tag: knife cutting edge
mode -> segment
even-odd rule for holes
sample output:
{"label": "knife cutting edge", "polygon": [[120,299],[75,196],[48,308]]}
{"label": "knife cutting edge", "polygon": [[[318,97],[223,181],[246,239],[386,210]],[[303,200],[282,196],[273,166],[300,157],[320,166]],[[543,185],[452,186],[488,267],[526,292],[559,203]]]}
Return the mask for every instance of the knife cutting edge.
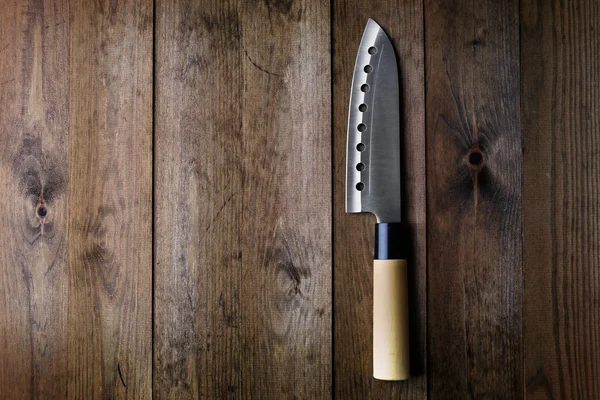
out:
{"label": "knife cutting edge", "polygon": [[373,377],[383,380],[407,380],[410,374],[409,357],[408,324],[407,264],[400,253],[401,227],[400,130],[400,105],[397,60],[394,49],[388,36],[376,22],[369,19],[360,44],[356,60],[350,98],[347,141],[346,196],[346,213],[370,212],[376,215],[377,221],[375,232],[373,319]]}

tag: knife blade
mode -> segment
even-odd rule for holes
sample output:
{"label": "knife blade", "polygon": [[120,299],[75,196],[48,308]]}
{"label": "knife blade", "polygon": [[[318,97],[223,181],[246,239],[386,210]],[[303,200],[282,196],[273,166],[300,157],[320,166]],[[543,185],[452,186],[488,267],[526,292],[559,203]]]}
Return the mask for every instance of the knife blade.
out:
{"label": "knife blade", "polygon": [[373,328],[373,375],[376,379],[389,380],[404,380],[409,378],[408,305],[406,270],[407,266],[400,253],[401,223],[400,127],[400,99],[397,61],[393,46],[388,36],[376,22],[369,18],[357,54],[351,89],[348,120],[346,182],[346,213],[370,212],[376,216],[374,269]]}

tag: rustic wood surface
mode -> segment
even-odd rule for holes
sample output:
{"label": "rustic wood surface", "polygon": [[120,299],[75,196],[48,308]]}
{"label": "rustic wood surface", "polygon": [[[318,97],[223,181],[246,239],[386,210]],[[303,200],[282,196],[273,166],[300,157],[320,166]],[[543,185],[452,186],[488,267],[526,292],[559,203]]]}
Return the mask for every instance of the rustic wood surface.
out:
{"label": "rustic wood surface", "polygon": [[[0,233],[0,398],[257,398],[272,399],[489,398],[600,398],[598,328],[598,180],[599,90],[600,8],[593,0],[549,1],[378,0],[367,3],[355,0],[312,1],[268,0],[260,2],[201,0],[71,2],[67,0],[0,1],[0,208],[5,221]],[[382,382],[371,379],[373,216],[344,213],[345,136],[349,90],[357,47],[368,17],[382,24],[397,49],[401,77],[403,205],[410,270],[412,375],[408,382]]]}
{"label": "rustic wood surface", "polygon": [[120,0],[108,3],[70,3],[70,107],[68,243],[69,300],[68,317],[68,380],[66,395],[75,398],[147,398],[151,396],[152,382],[152,158],[152,77],[153,5],[151,1]]}
{"label": "rustic wood surface", "polygon": [[[0,32],[0,207],[4,220],[0,235],[0,398],[39,397],[60,398],[67,392],[68,340],[68,296],[69,276],[67,266],[69,202],[68,188],[69,168],[69,12],[67,1],[59,1],[49,7],[36,1],[12,2],[0,1]],[[43,218],[38,217],[40,210],[47,210]]]}
{"label": "rustic wood surface", "polygon": [[258,398],[326,398],[331,396],[332,356],[332,293],[331,128],[329,3],[305,0],[301,1],[267,1],[260,4],[241,2],[241,40],[243,56],[242,129],[244,172],[242,247],[243,266],[241,279],[242,317],[242,396],[252,395]]}
{"label": "rustic wood surface", "polygon": [[2,4],[1,125],[2,144],[1,170],[2,202],[8,220],[0,235],[2,245],[0,335],[0,397],[5,398],[39,397],[44,398],[146,398],[151,395],[152,241],[152,4],[126,1],[88,5],[79,3],[30,1]]}
{"label": "rustic wood surface", "polygon": [[522,103],[523,167],[524,290],[524,343],[525,351],[524,374],[527,398],[537,399],[600,398],[600,345],[599,340],[600,314],[600,266],[598,242],[600,217],[598,205],[600,200],[599,185],[598,141],[600,137],[600,11],[595,1],[581,0],[566,3],[535,1],[521,3],[521,28]]}
{"label": "rustic wood surface", "polygon": [[228,397],[287,398],[328,398],[331,391],[331,165],[330,106],[329,8],[326,3],[302,2],[268,2],[264,3],[175,1],[160,3],[157,9],[156,85],[155,248],[155,394],[160,398],[224,398]]}
{"label": "rustic wood surface", "polygon": [[428,1],[425,5],[426,67],[427,189],[429,395],[433,398],[521,398],[523,394],[523,349],[522,345],[523,309],[521,194],[521,148],[519,98],[519,14],[518,1]]}
{"label": "rustic wood surface", "polygon": [[235,4],[216,2],[173,1],[156,3],[155,74],[155,246],[154,393],[157,398],[224,398],[228,392],[233,395],[239,390],[241,366],[240,325],[241,290],[242,167],[241,93],[243,86],[240,62],[239,27]]}

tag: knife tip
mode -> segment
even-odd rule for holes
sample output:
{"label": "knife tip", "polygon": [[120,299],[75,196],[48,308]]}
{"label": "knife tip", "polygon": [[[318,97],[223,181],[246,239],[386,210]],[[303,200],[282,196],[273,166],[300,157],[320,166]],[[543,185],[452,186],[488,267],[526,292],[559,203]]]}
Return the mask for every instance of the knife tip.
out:
{"label": "knife tip", "polygon": [[367,28],[370,25],[375,25],[376,27],[380,27],[378,23],[372,19],[370,18],[368,18],[367,24]]}

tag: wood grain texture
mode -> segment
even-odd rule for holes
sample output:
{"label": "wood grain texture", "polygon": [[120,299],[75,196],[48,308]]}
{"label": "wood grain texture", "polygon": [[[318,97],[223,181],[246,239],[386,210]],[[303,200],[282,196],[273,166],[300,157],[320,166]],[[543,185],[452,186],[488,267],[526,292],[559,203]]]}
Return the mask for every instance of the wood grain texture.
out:
{"label": "wood grain texture", "polygon": [[[419,399],[427,397],[426,338],[426,298],[425,143],[423,1],[415,0],[406,2],[386,1],[361,2],[335,0],[333,4],[333,102],[334,124],[334,296],[335,311],[334,320],[334,367],[335,397],[343,399],[382,398],[395,398],[399,396]],[[372,18],[384,28],[394,44],[398,58],[402,96],[401,135],[403,220],[407,229],[407,241],[401,245],[406,248],[408,256],[409,304],[411,360],[411,380],[404,382],[385,382],[372,379],[373,257],[373,236],[375,220],[372,215],[347,215],[344,211],[346,134],[350,89],[356,55],[362,34],[368,18]]]}
{"label": "wood grain texture", "polygon": [[245,221],[243,226],[242,319],[243,376],[242,385],[245,393],[261,398],[329,398],[331,394],[332,370],[332,309],[331,176],[330,13],[328,1],[293,1],[262,1],[260,5],[243,2],[241,9],[244,86],[243,96],[244,178],[243,204]]}
{"label": "wood grain texture", "polygon": [[[373,1],[203,0],[66,2],[62,0],[0,1],[0,207],[5,222],[0,232],[0,398],[371,398],[600,398],[598,235],[600,99],[600,8],[591,0],[547,1],[377,0]],[[402,99],[403,218],[406,223],[409,264],[411,379],[406,382],[383,382],[372,379],[373,216],[344,213],[344,184],[348,96],[357,49],[367,18],[374,18],[389,34],[398,52]]]}
{"label": "wood grain texture", "polygon": [[519,10],[517,1],[428,1],[425,6],[426,14],[427,159],[428,311],[430,397],[435,398],[523,398],[522,296],[521,153],[519,99]]}
{"label": "wood grain texture", "polygon": [[567,2],[530,1],[521,3],[521,21],[522,127],[524,143],[523,186],[524,239],[525,319],[525,375],[526,397],[533,399],[558,399],[565,398],[600,399],[600,345],[598,341],[600,319],[599,304],[600,289],[598,236],[600,216],[598,212],[600,166],[597,159],[600,133],[600,33],[597,28],[600,23],[600,9],[595,1],[576,0]]}
{"label": "wood grain texture", "polygon": [[70,113],[69,174],[69,299],[68,338],[69,342],[67,395],[76,398],[150,398],[152,382],[152,228],[152,1],[123,1],[70,3]]}
{"label": "wood grain texture", "polygon": [[158,398],[235,398],[239,396],[241,376],[240,319],[242,256],[242,233],[243,147],[241,121],[243,84],[240,57],[240,30],[236,3],[216,1],[181,1],[157,2],[156,16],[155,175],[155,274],[154,396]]}
{"label": "wood grain texture", "polygon": [[331,390],[331,241],[330,118],[329,7],[326,3],[275,1],[253,4],[243,2],[177,1],[157,4],[156,152],[155,287],[155,395],[159,397],[194,398],[200,396],[212,398],[328,398]]}
{"label": "wood grain texture", "polygon": [[67,1],[28,1],[18,2],[0,1],[0,34],[0,201],[4,224],[0,230],[0,390],[1,398],[64,398],[67,379],[67,316],[68,284],[67,251],[68,177],[69,101],[68,66],[69,20]]}
{"label": "wood grain texture", "polygon": [[242,387],[246,395],[252,393],[256,398],[329,398],[331,394],[332,371],[331,302],[332,268],[331,215],[331,127],[329,3],[321,1],[268,1],[257,4],[242,2],[241,15],[244,83],[242,124],[244,143],[243,239],[242,304]]}

